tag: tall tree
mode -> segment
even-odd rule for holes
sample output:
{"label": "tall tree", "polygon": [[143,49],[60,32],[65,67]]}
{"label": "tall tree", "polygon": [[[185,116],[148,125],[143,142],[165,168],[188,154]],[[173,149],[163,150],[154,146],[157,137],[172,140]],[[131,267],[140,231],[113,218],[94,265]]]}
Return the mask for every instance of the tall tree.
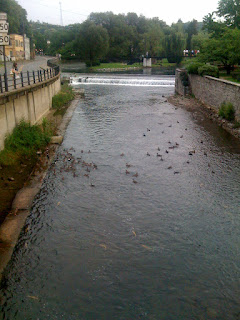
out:
{"label": "tall tree", "polygon": [[174,32],[171,30],[169,35],[166,36],[165,41],[165,50],[167,58],[169,63],[175,63],[179,64],[182,61],[183,57],[183,51],[185,47],[186,42],[183,34],[178,32],[179,33]]}
{"label": "tall tree", "polygon": [[198,33],[198,24],[197,20],[193,19],[188,25],[187,28],[186,33],[187,31],[187,48],[188,50],[192,50],[192,37],[193,35],[197,35]]}
{"label": "tall tree", "polygon": [[218,10],[217,12],[219,16],[224,18],[227,25],[228,26],[237,27],[235,28],[240,28],[240,0],[220,0],[218,6]]}
{"label": "tall tree", "polygon": [[228,75],[234,69],[234,65],[239,63],[240,59],[240,30],[236,29],[232,29],[226,28],[226,30],[221,37],[209,39],[205,41],[201,49],[201,52],[199,57],[202,61],[207,62],[221,62],[226,70]]}
{"label": "tall tree", "polygon": [[97,26],[96,24],[91,21],[87,20],[81,26],[81,30],[76,40],[76,50],[78,54],[82,59],[89,60],[91,67],[93,62],[100,58],[103,58],[106,54],[108,50],[109,44],[109,39],[108,34],[106,29],[101,26]]}
{"label": "tall tree", "polygon": [[9,27],[9,33],[23,34],[26,33],[28,37],[31,37],[32,35],[31,29],[28,22],[27,18],[27,14],[26,10],[21,7],[15,0],[0,0],[0,11],[3,12],[7,13],[8,17]]}

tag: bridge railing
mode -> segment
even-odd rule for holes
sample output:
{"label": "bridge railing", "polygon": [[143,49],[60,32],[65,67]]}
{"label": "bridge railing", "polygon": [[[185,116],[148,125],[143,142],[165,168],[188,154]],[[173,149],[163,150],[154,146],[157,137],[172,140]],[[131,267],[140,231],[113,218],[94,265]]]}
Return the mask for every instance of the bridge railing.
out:
{"label": "bridge railing", "polygon": [[59,67],[57,66],[52,68],[42,69],[34,71],[29,71],[17,73],[18,74],[14,73],[11,75],[0,75],[0,93],[8,92],[17,89],[31,85],[42,82],[44,81],[52,78],[59,74]]}

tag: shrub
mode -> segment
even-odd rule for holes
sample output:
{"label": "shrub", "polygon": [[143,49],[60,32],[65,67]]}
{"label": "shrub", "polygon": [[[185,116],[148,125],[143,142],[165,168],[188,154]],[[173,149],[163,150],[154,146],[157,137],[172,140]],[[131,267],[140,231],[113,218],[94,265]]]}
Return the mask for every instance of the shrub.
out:
{"label": "shrub", "polygon": [[198,70],[200,66],[201,67],[205,64],[198,62],[193,62],[189,63],[186,67],[186,68],[189,74],[198,74]]}
{"label": "shrub", "polygon": [[218,67],[206,64],[198,68],[198,73],[200,76],[204,76],[206,75],[218,78],[219,76],[219,71]]}
{"label": "shrub", "polygon": [[12,133],[7,136],[5,140],[5,146],[4,150],[0,152],[0,163],[5,165],[9,165],[14,163],[15,161],[23,156],[31,156],[35,154],[37,150],[42,149],[50,142],[50,138],[51,136],[49,130],[42,130],[39,126],[35,125],[32,126],[31,124],[22,120],[14,129]]}
{"label": "shrub", "polygon": [[233,106],[232,103],[222,103],[222,104],[219,110],[219,117],[220,115],[223,119],[224,118],[229,121],[233,121],[235,118],[235,111]]}
{"label": "shrub", "polygon": [[62,85],[61,90],[59,93],[52,98],[52,107],[56,109],[62,108],[65,105],[70,101],[74,99],[74,95],[72,87],[65,83],[66,84]]}

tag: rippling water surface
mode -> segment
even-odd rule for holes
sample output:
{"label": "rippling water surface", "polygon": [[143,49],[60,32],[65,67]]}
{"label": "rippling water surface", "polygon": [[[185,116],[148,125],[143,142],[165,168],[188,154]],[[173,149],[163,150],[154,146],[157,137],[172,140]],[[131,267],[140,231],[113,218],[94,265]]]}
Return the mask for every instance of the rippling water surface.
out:
{"label": "rippling water surface", "polygon": [[240,187],[240,146],[236,140],[210,122],[166,102],[165,96],[173,93],[174,87],[151,87],[99,85],[83,86],[86,90],[85,99],[80,101],[69,126],[63,143],[47,176],[41,191],[35,202],[25,230],[21,235],[12,259],[6,271],[0,295],[1,314],[0,319],[28,320],[33,319],[123,319],[179,320],[196,319],[240,319],[239,297],[240,225],[239,195]]}

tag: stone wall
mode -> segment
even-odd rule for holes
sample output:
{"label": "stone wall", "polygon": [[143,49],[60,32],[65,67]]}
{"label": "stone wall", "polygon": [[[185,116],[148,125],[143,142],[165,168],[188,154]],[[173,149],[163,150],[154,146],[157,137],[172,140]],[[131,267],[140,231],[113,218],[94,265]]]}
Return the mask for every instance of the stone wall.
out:
{"label": "stone wall", "polygon": [[59,92],[61,88],[60,74],[52,78],[42,82],[12,91],[0,94],[0,151],[4,146],[4,141],[7,134],[12,132],[15,126],[23,119],[30,122],[32,124],[34,124],[41,120],[49,111],[52,106],[52,97]]}
{"label": "stone wall", "polygon": [[[236,118],[240,121],[240,84],[234,83],[226,80],[218,79],[213,77],[207,76],[202,77],[197,75],[193,75],[189,75],[189,80],[190,88],[189,92],[194,95],[197,99],[206,104],[218,110],[223,102],[231,102],[233,105],[236,112]],[[181,82],[180,75],[181,69],[176,69],[176,78],[175,87],[176,93],[181,94],[179,95],[184,95],[184,88]]]}

